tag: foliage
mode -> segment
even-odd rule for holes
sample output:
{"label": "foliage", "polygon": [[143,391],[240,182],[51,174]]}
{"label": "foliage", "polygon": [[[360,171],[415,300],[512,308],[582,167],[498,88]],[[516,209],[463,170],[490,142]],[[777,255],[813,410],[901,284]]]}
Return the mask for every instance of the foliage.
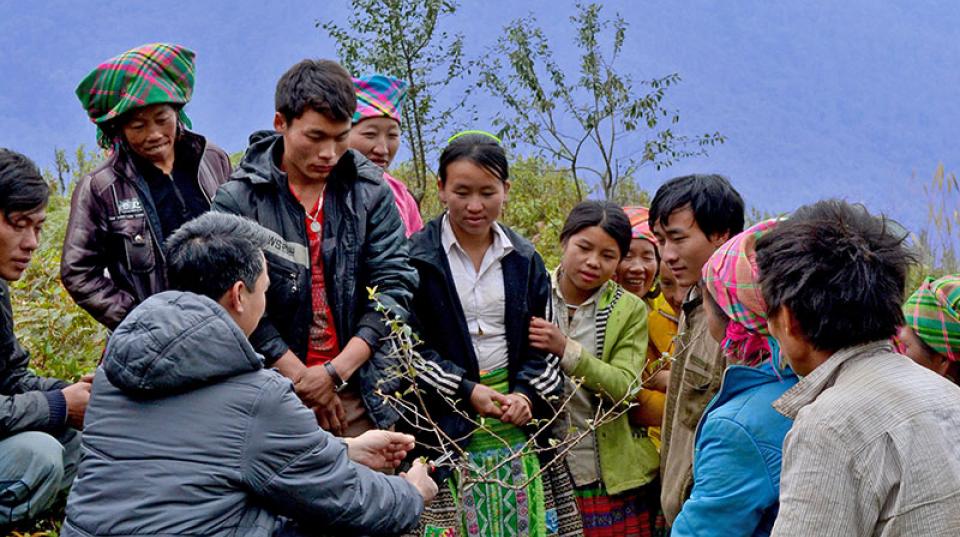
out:
{"label": "foliage", "polygon": [[918,288],[924,277],[929,276],[939,277],[948,274],[960,274],[960,184],[955,173],[947,173],[940,163],[929,183],[923,186],[927,209],[927,226],[918,232],[910,234],[913,244],[920,259],[920,265],[910,273],[907,289],[908,294]]}
{"label": "foliage", "polygon": [[504,223],[532,242],[543,257],[547,267],[551,269],[559,264],[560,252],[559,235],[568,214],[580,200],[578,190],[586,187],[581,183],[577,189],[569,170],[561,169],[539,158],[531,157],[515,159],[511,167],[511,187],[502,218]]}
{"label": "foliage", "polygon": [[21,279],[11,284],[11,296],[16,322],[16,332],[22,346],[31,352],[31,367],[40,374],[72,380],[94,369],[101,355],[106,339],[106,330],[75,303],[60,282],[59,274],[61,253],[70,209],[69,197],[56,189],[65,182],[61,174],[70,172],[72,185],[94,169],[99,154],[89,152],[81,145],[76,151],[72,162],[67,159],[64,150],[56,150],[57,176],[46,170],[45,175],[53,190],[47,210],[47,215],[40,247],[34,254],[33,260]]}
{"label": "foliage", "polygon": [[457,9],[456,2],[449,0],[351,0],[351,15],[343,27],[332,21],[318,21],[316,25],[323,28],[336,42],[339,56],[344,66],[355,75],[374,72],[398,77],[409,84],[406,100],[402,109],[402,131],[412,153],[411,171],[409,186],[413,196],[419,202],[430,188],[428,158],[438,148],[440,137],[449,129],[452,122],[464,115],[464,106],[468,91],[463,92],[460,101],[445,109],[437,109],[436,95],[466,73],[467,67],[463,59],[463,35],[451,36],[443,30],[442,18],[453,16]]}
{"label": "foliage", "polygon": [[[97,152],[88,152],[82,143],[74,152],[74,161],[70,162],[64,149],[54,147],[54,171],[45,170],[45,175],[50,183],[53,191],[65,195],[68,191],[69,178],[74,182],[94,169],[96,161],[103,155]],[[56,183],[52,182],[52,177],[55,173],[57,179]]]}
{"label": "foliage", "polygon": [[[580,51],[578,77],[574,82],[567,75],[573,70],[559,63],[546,36],[532,15],[514,21],[508,25],[487,57],[479,62],[480,86],[504,101],[504,112],[498,113],[494,121],[502,138],[527,142],[550,160],[564,163],[570,170],[581,199],[580,181],[588,176],[596,179],[605,198],[618,200],[618,192],[644,166],[652,166],[659,170],[687,157],[706,153],[707,148],[724,142],[726,138],[717,132],[691,137],[675,133],[672,127],[680,121],[679,112],[667,108],[664,101],[668,89],[681,81],[676,73],[639,82],[647,89],[640,95],[630,75],[617,72],[615,65],[623,50],[628,25],[618,13],[611,19],[601,18],[601,4],[577,4],[577,13],[569,18],[576,28],[575,44]],[[645,137],[641,148],[627,142]],[[600,167],[589,164],[591,160],[600,162]],[[572,118],[576,127],[567,129]]]}
{"label": "foliage", "polygon": [[69,380],[73,380],[95,368],[105,344],[106,330],[75,303],[59,281],[60,256],[69,210],[69,199],[56,194],[51,197],[41,247],[34,254],[32,263],[21,279],[11,285],[11,298],[15,314],[16,330],[21,345],[31,353],[31,367],[40,374]]}

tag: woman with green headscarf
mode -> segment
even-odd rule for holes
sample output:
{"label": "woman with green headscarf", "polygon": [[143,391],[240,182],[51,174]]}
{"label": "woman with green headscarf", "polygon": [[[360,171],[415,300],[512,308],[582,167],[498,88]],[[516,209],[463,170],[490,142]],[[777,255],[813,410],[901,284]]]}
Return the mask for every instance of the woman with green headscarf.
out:
{"label": "woman with green headscarf", "polygon": [[195,52],[178,45],[159,43],[140,46],[108,60],[89,73],[77,87],[76,94],[92,122],[97,126],[98,144],[109,153],[106,160],[92,173],[82,178],[74,190],[61,263],[62,282],[75,301],[105,326],[113,330],[133,307],[155,293],[166,290],[163,242],[178,226],[210,209],[215,190],[230,177],[230,163],[225,152],[188,129],[191,124],[183,109],[193,94]]}
{"label": "woman with green headscarf", "polygon": [[903,307],[905,322],[898,335],[901,346],[901,352],[919,364],[957,383],[960,379],[960,273],[937,278],[927,277],[919,288],[908,299]]}

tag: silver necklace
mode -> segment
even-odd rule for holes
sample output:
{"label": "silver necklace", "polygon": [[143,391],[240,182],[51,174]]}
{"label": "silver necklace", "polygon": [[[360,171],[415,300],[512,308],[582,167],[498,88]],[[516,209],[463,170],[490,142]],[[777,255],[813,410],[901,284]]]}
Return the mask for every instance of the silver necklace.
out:
{"label": "silver necklace", "polygon": [[307,212],[307,216],[311,221],[310,226],[310,230],[315,234],[319,234],[322,229],[322,224],[317,218],[323,206],[325,194],[326,184],[325,184],[322,190],[320,195],[315,213],[311,215]]}

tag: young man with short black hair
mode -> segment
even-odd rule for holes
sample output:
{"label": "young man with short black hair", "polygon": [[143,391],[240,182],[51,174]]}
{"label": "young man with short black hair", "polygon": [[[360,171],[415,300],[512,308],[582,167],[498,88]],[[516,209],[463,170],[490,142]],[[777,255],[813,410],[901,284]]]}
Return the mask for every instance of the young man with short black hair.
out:
{"label": "young man with short black hair", "polygon": [[213,208],[252,218],[277,235],[265,250],[272,284],[268,293],[267,313],[250,340],[270,365],[294,381],[298,396],[316,412],[320,426],[338,435],[353,436],[375,427],[388,428],[398,416],[376,393],[391,390],[384,382],[390,366],[378,349],[388,331],[383,318],[368,298],[368,288],[376,288],[382,303],[404,318],[418,277],[408,262],[408,246],[391,191],[383,180],[383,170],[347,146],[357,99],[351,77],[341,66],[329,60],[305,60],[291,67],[279,80],[276,92],[275,132],[263,131],[251,135],[251,144],[230,181],[218,191]]}
{"label": "young man with short black hair", "polygon": [[671,179],[658,189],[650,206],[649,223],[660,244],[662,260],[672,272],[679,286],[690,288],[682,307],[664,413],[661,450],[661,504],[668,523],[672,524],[690,493],[693,483],[692,461],[696,427],[707,405],[719,389],[726,361],[718,345],[709,333],[698,286],[702,267],[719,246],[744,229],[744,204],[740,195],[724,177],[717,175],[690,175]]}
{"label": "young man with short black hair", "polygon": [[946,537],[960,534],[960,388],[894,351],[891,340],[905,320],[901,309],[907,272],[913,258],[905,247],[906,234],[885,218],[871,215],[863,206],[830,199],[800,208],[756,243],[761,292],[767,305],[769,330],[778,341],[782,354],[802,380],[773,404],[777,411],[795,421],[784,443],[779,513],[772,534],[778,536],[812,535],[845,537],[862,535]]}
{"label": "young man with short black hair", "polygon": [[0,526],[33,518],[50,505],[59,491],[68,488],[76,472],[80,434],[75,430],[82,427],[91,386],[88,378],[74,384],[35,375],[28,370],[29,356],[16,339],[8,282],[20,279],[38,247],[49,195],[49,187],[33,162],[23,155],[0,147]]}
{"label": "young man with short black hair", "polygon": [[178,290],[153,295],[131,312],[112,335],[91,399],[79,477],[70,496],[62,535],[84,537],[114,535],[294,536],[327,532],[367,535],[397,534],[410,530],[437,489],[423,464],[417,461],[406,475],[387,476],[367,468],[394,469],[413,446],[412,436],[372,430],[356,438],[340,440],[319,428],[314,414],[301,403],[287,378],[263,367],[263,360],[246,339],[259,323],[266,306],[266,290],[270,283],[262,248],[273,239],[265,229],[239,216],[208,212],[182,226],[166,241],[169,283]]}

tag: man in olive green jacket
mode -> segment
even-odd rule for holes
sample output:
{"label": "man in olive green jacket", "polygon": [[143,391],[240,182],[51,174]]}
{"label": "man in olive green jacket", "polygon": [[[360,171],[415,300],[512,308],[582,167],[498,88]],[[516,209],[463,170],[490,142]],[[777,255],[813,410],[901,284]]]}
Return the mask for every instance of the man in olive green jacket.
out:
{"label": "man in olive green jacket", "polygon": [[744,206],[742,198],[726,179],[718,175],[692,175],[672,179],[659,188],[650,206],[650,225],[660,244],[662,258],[676,278],[680,286],[691,287],[682,308],[674,356],[672,361],[661,435],[661,504],[668,523],[672,524],[690,493],[693,484],[692,461],[696,427],[707,405],[719,389],[726,362],[718,345],[709,333],[698,286],[702,267],[716,249],[744,228]]}

